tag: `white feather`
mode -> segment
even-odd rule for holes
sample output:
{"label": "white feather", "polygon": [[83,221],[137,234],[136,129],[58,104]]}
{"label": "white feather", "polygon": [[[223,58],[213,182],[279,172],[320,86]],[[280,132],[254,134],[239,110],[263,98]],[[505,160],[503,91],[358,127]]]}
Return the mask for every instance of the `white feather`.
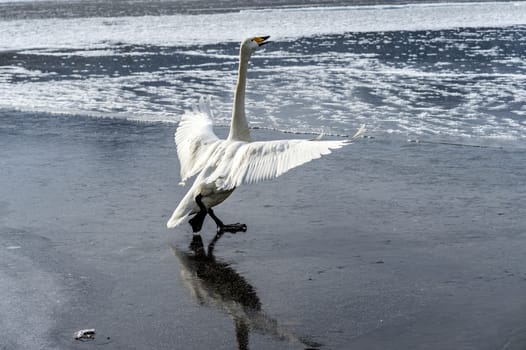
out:
{"label": "white feather", "polygon": [[213,131],[212,115],[209,103],[202,98],[200,102],[199,108],[191,112],[187,111],[182,117],[175,134],[175,140],[178,156],[180,163],[180,175],[182,185],[189,178],[193,176],[202,170],[206,164],[206,161],[217,145],[219,139]]}
{"label": "white feather", "polygon": [[185,112],[175,133],[175,141],[181,167],[180,172],[182,183],[192,176],[199,174],[190,189],[174,211],[167,224],[169,228],[176,227],[190,214],[199,210],[195,200],[196,195],[201,195],[203,203],[208,209],[217,205],[228,197],[236,187],[275,178],[298,166],[327,154],[352,142],[362,135],[365,129],[363,125],[351,139],[331,141],[320,141],[321,136],[313,140],[281,140],[252,143],[244,109],[244,97],[249,56],[257,49],[260,38],[246,40],[241,44],[238,81],[234,97],[234,105],[230,133],[226,140],[221,140],[213,133],[212,112],[209,100],[202,98],[192,112]]}
{"label": "white feather", "polygon": [[206,178],[203,180],[207,183],[213,183],[218,178],[223,178],[222,186],[218,190],[229,190],[244,184],[256,183],[261,181],[273,179],[296,167],[330,153],[332,149],[338,149],[348,143],[347,141],[322,141],[300,140],[278,140],[274,141],[242,143],[237,150],[233,159],[224,158],[219,167]]}

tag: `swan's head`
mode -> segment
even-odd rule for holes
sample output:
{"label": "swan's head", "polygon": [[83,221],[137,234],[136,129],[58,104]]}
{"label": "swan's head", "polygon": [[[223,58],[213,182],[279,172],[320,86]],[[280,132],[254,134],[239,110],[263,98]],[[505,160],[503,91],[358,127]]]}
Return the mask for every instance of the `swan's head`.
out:
{"label": "swan's head", "polygon": [[240,50],[243,55],[245,55],[249,56],[254,52],[260,47],[268,43],[268,41],[265,41],[270,37],[268,36],[261,36],[257,37],[254,37],[248,38],[243,41],[242,41]]}

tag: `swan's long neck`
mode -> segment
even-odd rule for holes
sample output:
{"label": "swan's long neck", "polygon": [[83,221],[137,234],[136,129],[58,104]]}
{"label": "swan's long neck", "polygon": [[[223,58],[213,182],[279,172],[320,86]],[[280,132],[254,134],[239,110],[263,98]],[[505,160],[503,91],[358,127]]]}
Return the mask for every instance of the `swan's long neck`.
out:
{"label": "swan's long neck", "polygon": [[228,138],[230,140],[238,140],[250,142],[251,140],[248,124],[245,113],[245,101],[246,79],[249,57],[241,51],[239,65],[238,78],[234,96],[234,99],[230,132]]}

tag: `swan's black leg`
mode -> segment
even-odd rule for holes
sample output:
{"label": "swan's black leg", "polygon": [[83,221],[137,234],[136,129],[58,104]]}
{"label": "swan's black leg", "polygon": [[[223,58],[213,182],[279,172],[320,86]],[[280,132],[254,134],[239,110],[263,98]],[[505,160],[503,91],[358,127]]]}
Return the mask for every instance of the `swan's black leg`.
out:
{"label": "swan's black leg", "polygon": [[205,218],[207,213],[202,211],[200,211],[192,218],[189,221],[194,233],[196,233],[200,232],[201,229]]}
{"label": "swan's black leg", "polygon": [[207,208],[206,207],[202,201],[203,196],[200,194],[197,196],[196,196],[195,200],[199,207],[201,211],[207,212]]}
{"label": "swan's black leg", "polygon": [[228,232],[233,233],[242,232],[246,232],[247,228],[246,224],[235,223],[237,224],[226,225],[215,215],[214,211],[210,208],[206,208],[202,201],[202,196],[200,193],[195,199],[196,202],[200,209],[200,210],[189,222],[192,227],[194,234],[200,231],[207,213],[212,218],[217,226],[217,232],[220,233]]}
{"label": "swan's black leg", "polygon": [[201,200],[202,196],[200,193],[195,199],[195,200],[198,205],[200,209],[200,210],[194,217],[189,220],[189,222],[192,227],[194,233],[198,233],[201,229],[205,218],[207,213],[207,210]]}
{"label": "swan's black leg", "polygon": [[219,232],[219,228],[223,227],[225,226],[223,222],[215,215],[214,211],[210,208],[208,209],[208,213],[212,219],[213,219],[217,226]]}

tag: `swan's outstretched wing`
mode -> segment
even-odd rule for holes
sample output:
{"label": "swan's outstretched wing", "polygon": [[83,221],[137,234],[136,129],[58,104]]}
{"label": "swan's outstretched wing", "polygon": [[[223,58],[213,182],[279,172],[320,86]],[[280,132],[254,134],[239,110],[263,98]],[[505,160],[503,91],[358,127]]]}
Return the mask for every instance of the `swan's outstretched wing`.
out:
{"label": "swan's outstretched wing", "polygon": [[345,140],[328,141],[310,140],[298,140],[296,139],[245,143],[239,147],[229,162],[223,162],[208,178],[205,182],[215,181],[221,190],[227,190],[232,189],[242,184],[248,184],[275,178],[296,167],[330,153],[332,149],[338,149],[350,143],[359,137],[365,130],[363,126],[351,139]]}
{"label": "swan's outstretched wing", "polygon": [[175,134],[175,141],[177,148],[177,152],[180,163],[180,168],[181,184],[184,185],[184,181],[201,171],[206,164],[207,156],[211,150],[213,145],[220,141],[213,131],[212,113],[210,108],[209,101],[202,98],[200,100],[199,107],[194,107],[194,111],[187,111],[182,117]]}

